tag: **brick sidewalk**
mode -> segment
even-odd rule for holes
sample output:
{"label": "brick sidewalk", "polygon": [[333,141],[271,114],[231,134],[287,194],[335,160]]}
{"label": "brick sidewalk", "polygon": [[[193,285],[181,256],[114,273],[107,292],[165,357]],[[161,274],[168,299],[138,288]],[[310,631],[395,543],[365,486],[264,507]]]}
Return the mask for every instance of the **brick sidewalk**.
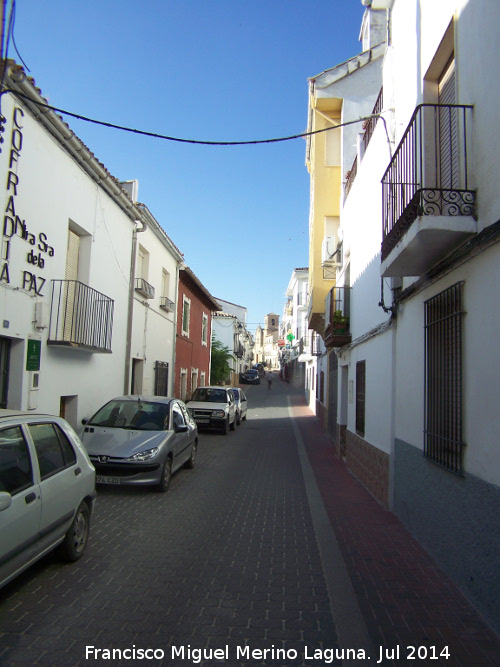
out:
{"label": "brick sidewalk", "polygon": [[[322,431],[318,421],[305,402],[304,397],[290,388],[292,408],[329,517],[346,565],[368,631],[374,647],[382,647],[388,651],[383,665],[429,664],[434,665],[500,665],[500,641],[454,584],[437,566],[431,558],[393,513],[383,508],[366,490],[335,455],[332,443]],[[409,660],[408,646],[421,647],[421,657],[428,655],[426,660]],[[449,650],[449,658],[438,657],[446,645]],[[399,658],[391,651],[400,646]]]}

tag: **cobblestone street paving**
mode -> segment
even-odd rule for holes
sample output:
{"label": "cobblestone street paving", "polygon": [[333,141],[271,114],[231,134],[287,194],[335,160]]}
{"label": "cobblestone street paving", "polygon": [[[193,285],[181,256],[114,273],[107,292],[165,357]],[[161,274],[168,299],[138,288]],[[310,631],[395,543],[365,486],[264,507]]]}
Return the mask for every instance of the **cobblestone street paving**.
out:
{"label": "cobblestone street paving", "polygon": [[[0,592],[0,661],[1,667],[132,664],[172,665],[205,664],[246,665],[270,664],[310,666],[339,663],[334,656],[338,641],[297,449],[283,394],[265,395],[262,385],[248,392],[253,409],[247,421],[227,436],[201,434],[197,465],[193,471],[181,470],[174,478],[169,492],[163,495],[147,489],[100,488],[88,551],[83,560],[72,566],[62,565],[53,554]],[[136,650],[136,659],[109,659],[99,650]],[[137,651],[148,649],[151,659],[139,660]]]}

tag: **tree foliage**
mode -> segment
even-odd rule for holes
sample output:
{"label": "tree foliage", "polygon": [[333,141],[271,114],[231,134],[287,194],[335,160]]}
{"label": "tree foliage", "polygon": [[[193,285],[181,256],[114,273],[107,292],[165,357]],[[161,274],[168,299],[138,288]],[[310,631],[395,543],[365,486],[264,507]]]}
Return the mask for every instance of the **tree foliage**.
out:
{"label": "tree foliage", "polygon": [[233,358],[229,348],[216,339],[213,338],[211,348],[211,363],[210,384],[214,385],[225,382],[229,378],[231,370],[230,362]]}

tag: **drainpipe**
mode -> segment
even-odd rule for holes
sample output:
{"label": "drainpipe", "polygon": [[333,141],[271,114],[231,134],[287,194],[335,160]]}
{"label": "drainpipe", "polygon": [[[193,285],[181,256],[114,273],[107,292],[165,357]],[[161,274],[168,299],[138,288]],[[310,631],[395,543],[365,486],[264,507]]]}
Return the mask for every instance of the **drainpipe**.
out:
{"label": "drainpipe", "polygon": [[[138,233],[146,232],[147,224],[144,218],[141,220],[136,220],[135,223],[136,226],[133,232],[130,269],[129,290],[128,313],[127,324],[126,347],[125,366],[124,395],[129,395],[131,368],[131,342],[132,332],[133,314],[134,294],[135,288],[134,284],[135,278],[136,254],[137,248],[137,237]],[[137,225],[142,225],[142,228],[138,229]]]}
{"label": "drainpipe", "polygon": [[[179,274],[184,265],[183,260],[177,262],[176,271],[176,285],[175,290],[174,309],[173,342],[173,378],[172,391],[171,395],[175,396],[176,367],[176,354],[177,332],[178,309],[179,293]],[[179,395],[175,398],[181,398],[180,393],[180,387],[179,389]]]}

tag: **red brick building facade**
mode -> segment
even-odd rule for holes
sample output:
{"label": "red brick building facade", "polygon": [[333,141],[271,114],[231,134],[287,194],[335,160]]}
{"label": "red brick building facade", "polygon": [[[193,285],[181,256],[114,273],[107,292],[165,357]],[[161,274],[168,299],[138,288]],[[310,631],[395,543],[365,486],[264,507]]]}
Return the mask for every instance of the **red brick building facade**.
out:
{"label": "red brick building facade", "polygon": [[174,396],[188,401],[196,387],[210,384],[211,335],[212,329],[212,312],[220,310],[220,306],[188,267],[179,271],[179,282],[177,308],[176,351]]}

